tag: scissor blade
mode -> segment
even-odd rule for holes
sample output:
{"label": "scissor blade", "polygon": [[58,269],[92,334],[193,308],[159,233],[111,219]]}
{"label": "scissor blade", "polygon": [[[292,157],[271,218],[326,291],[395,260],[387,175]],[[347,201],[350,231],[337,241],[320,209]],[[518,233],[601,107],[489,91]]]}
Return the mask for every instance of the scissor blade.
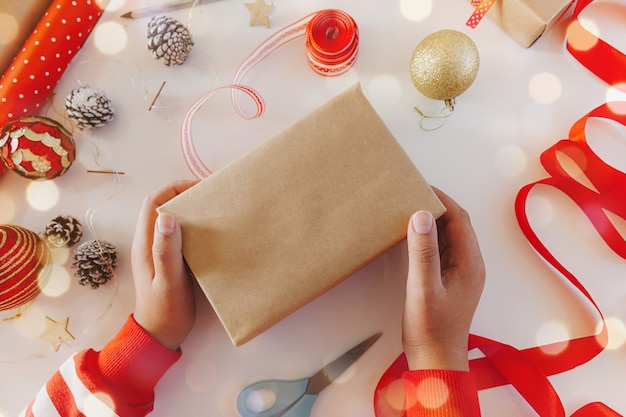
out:
{"label": "scissor blade", "polygon": [[342,355],[325,366],[310,378],[307,388],[307,393],[312,394],[318,394],[335,380],[374,344],[382,334],[379,332],[358,344]]}

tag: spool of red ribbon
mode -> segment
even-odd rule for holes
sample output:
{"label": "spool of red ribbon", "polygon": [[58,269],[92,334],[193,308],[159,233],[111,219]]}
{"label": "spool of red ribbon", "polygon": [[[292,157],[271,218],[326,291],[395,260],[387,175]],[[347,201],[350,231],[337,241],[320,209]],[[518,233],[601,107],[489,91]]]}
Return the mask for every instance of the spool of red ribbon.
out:
{"label": "spool of red ribbon", "polygon": [[306,35],[306,50],[310,65],[317,72],[323,75],[338,75],[343,73],[351,67],[356,59],[358,51],[358,29],[354,20],[347,14],[339,10],[325,10],[315,14],[307,26]]}
{"label": "spool of red ribbon", "polygon": [[82,46],[101,15],[108,0],[54,0],[5,72],[0,80],[0,126],[16,118],[39,113],[41,107],[49,97],[72,59]]}
{"label": "spool of red ribbon", "polygon": [[[192,139],[191,124],[193,118],[207,99],[221,89],[232,89],[231,99],[236,112],[244,119],[253,119],[262,115],[265,107],[264,101],[254,88],[244,84],[244,78],[249,71],[284,45],[294,40],[305,37],[306,54],[311,68],[318,73],[325,76],[335,76],[345,73],[354,65],[358,54],[359,35],[356,23],[348,14],[340,10],[332,9],[326,9],[308,15],[284,27],[269,37],[256,48],[251,53],[238,68],[231,84],[219,87],[208,92],[198,99],[190,108],[184,118],[181,129],[181,145],[184,158],[191,172],[198,178],[203,178],[213,173],[202,161],[197,152]],[[256,113],[251,115],[244,112],[239,105],[240,93],[243,93],[253,100],[256,106]]]}

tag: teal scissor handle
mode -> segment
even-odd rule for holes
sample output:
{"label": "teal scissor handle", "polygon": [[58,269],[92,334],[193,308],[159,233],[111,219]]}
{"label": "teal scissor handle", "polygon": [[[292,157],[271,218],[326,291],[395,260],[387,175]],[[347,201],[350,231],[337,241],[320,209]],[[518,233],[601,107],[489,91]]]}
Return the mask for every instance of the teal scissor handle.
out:
{"label": "teal scissor handle", "polygon": [[[248,386],[242,390],[237,399],[237,408],[242,417],[308,417],[312,408],[314,402],[317,397],[318,393],[307,393],[308,378],[297,380],[266,380],[257,382]],[[246,404],[247,398],[251,393],[263,390],[270,390],[274,395],[275,401],[272,406],[266,409],[258,411],[249,409]]]}

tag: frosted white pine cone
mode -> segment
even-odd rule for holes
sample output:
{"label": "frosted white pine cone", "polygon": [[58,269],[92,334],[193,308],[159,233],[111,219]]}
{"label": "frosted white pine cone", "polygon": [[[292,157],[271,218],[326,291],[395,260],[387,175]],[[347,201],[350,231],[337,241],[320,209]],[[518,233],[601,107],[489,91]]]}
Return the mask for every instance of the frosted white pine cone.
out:
{"label": "frosted white pine cone", "polygon": [[153,16],[150,20],[147,26],[147,47],[151,51],[154,58],[164,60],[165,65],[182,65],[187,59],[194,43],[190,33],[186,27],[180,22],[172,18],[165,16]]}
{"label": "frosted white pine cone", "polygon": [[102,126],[112,119],[115,113],[110,100],[102,90],[88,86],[80,86],[69,93],[65,101],[65,105],[69,118],[76,122],[80,129],[88,129]]}

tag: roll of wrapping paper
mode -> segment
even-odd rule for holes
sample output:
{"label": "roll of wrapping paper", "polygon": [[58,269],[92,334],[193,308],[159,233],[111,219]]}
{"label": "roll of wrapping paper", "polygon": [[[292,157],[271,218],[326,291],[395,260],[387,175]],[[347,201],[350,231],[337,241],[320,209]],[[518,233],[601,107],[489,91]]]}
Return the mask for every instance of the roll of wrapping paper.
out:
{"label": "roll of wrapping paper", "polygon": [[27,115],[38,114],[72,60],[84,43],[100,17],[109,0],[54,0],[50,5],[0,80],[0,126],[14,119]]}
{"label": "roll of wrapping paper", "polygon": [[[184,158],[191,172],[198,178],[203,178],[211,174],[211,170],[204,164],[198,154],[192,139],[191,124],[193,118],[207,99],[221,89],[232,89],[232,102],[236,112],[244,119],[253,119],[259,117],[263,114],[265,107],[264,101],[255,89],[244,84],[245,76],[249,71],[284,45],[305,36],[305,48],[308,61],[312,69],[319,74],[326,76],[335,76],[345,73],[354,65],[358,54],[359,34],[357,25],[351,16],[341,10],[333,9],[325,9],[310,14],[284,27],[269,37],[256,48],[251,53],[238,68],[231,84],[219,87],[208,92],[198,99],[190,108],[184,118],[181,129],[181,145]],[[239,93],[243,93],[249,96],[256,105],[257,111],[251,115],[245,113],[239,106]]]}
{"label": "roll of wrapping paper", "polygon": [[0,17],[3,15],[9,25],[14,21],[15,26],[14,30],[3,28],[4,39],[0,39],[0,73],[5,71],[30,34],[53,0],[0,0]]}

